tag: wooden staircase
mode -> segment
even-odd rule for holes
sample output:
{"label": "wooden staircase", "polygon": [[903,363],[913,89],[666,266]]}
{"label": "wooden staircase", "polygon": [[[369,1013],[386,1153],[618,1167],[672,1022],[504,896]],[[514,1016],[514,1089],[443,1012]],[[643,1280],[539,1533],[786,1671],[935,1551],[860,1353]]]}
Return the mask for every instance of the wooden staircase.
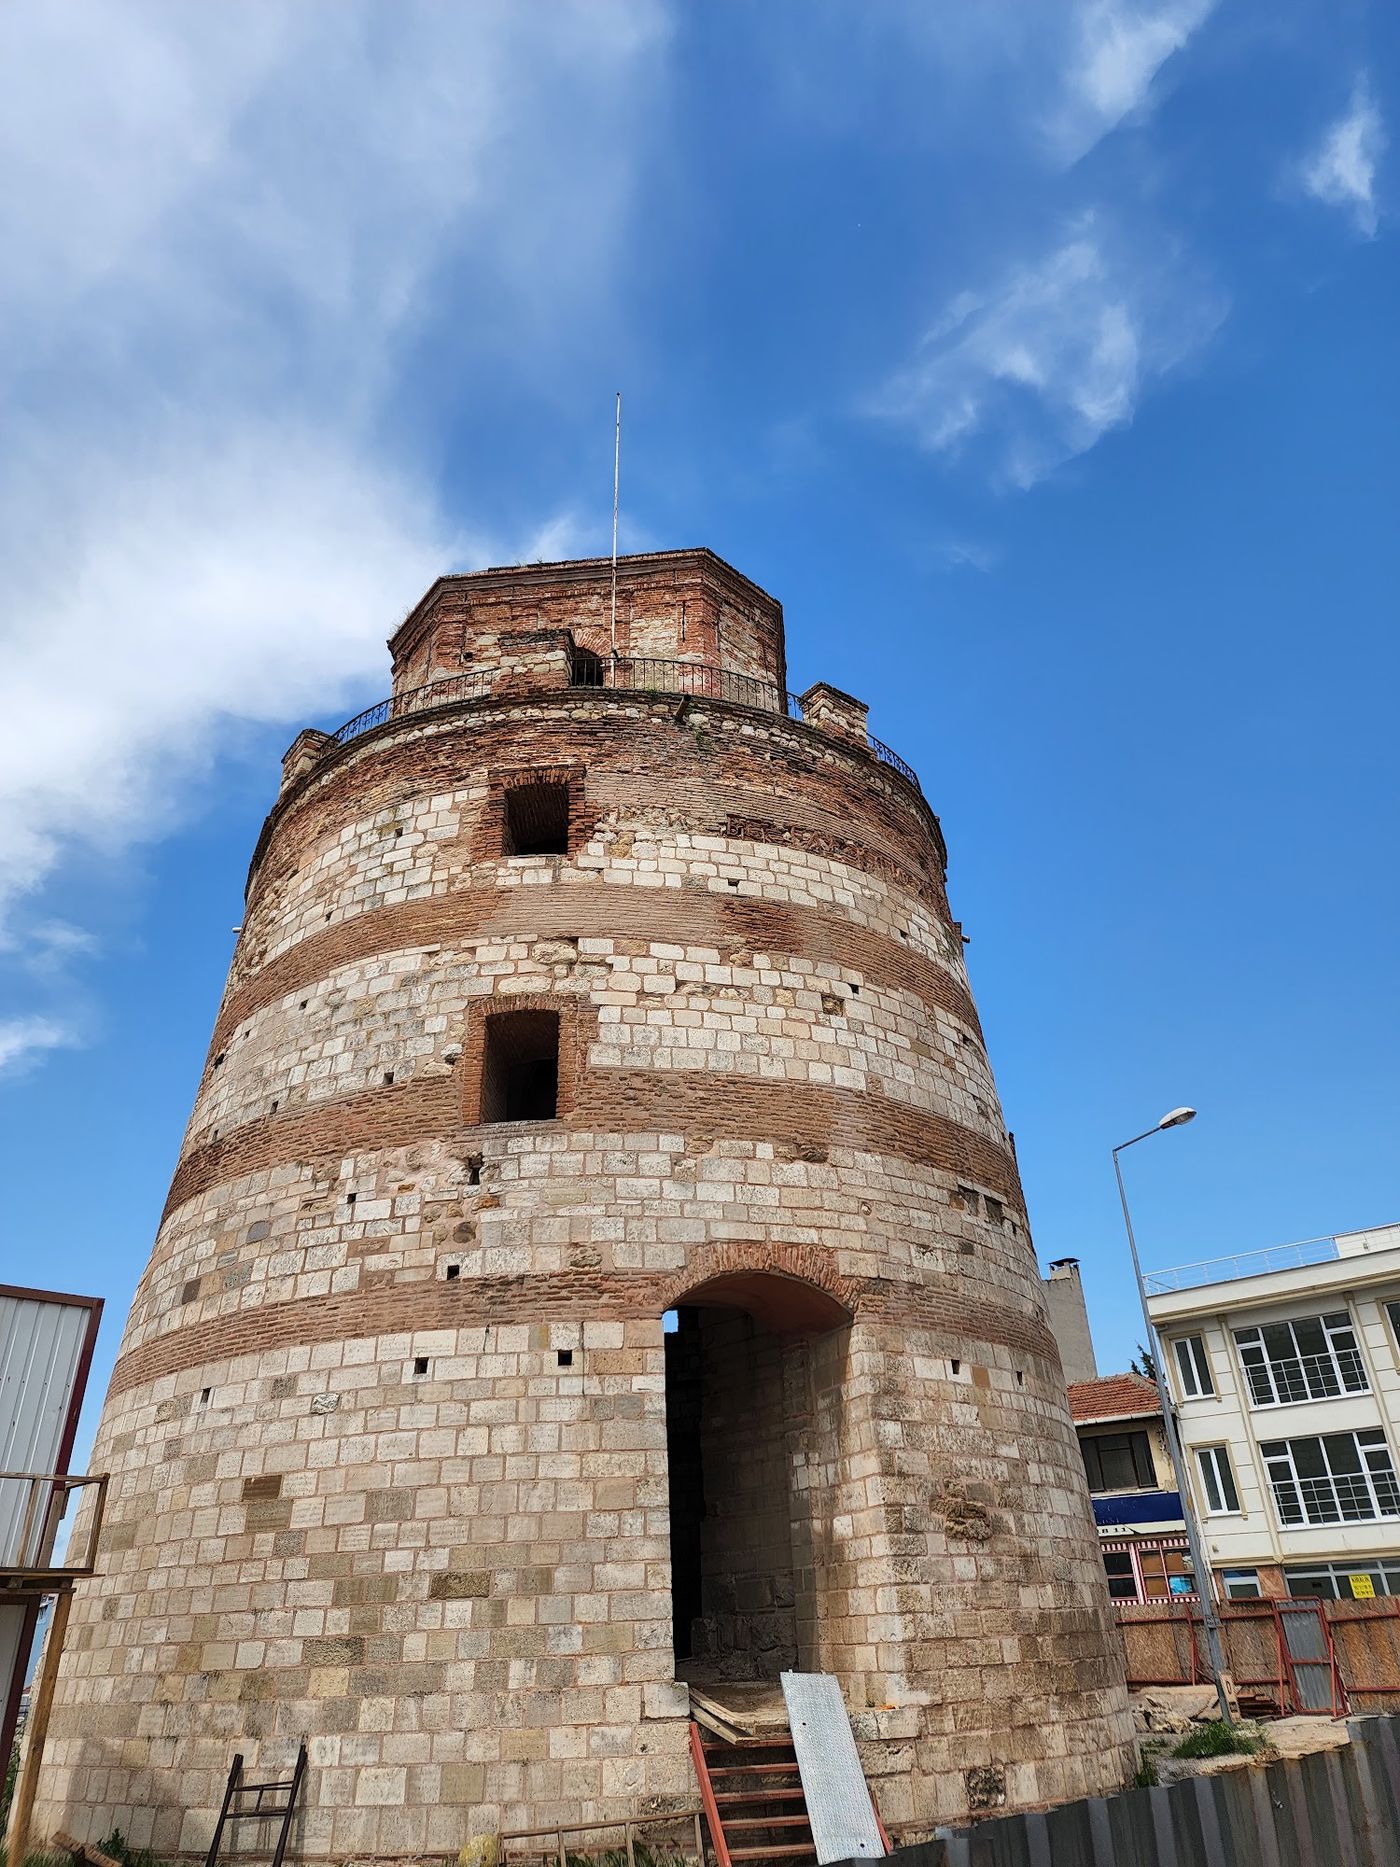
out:
{"label": "wooden staircase", "polygon": [[816,1863],[816,1851],[791,1736],[785,1732],[728,1742],[703,1731],[692,1721],[690,1728],[691,1751],[703,1806],[718,1867],[740,1867],[746,1863]]}
{"label": "wooden staircase", "polygon": [[286,1779],[248,1782],[243,1777],[244,1762],[241,1754],[234,1755],[219,1817],[206,1861],[206,1867],[217,1867],[226,1831],[235,1822],[275,1820],[279,1823],[271,1867],[282,1867],[297,1802],[306,1775],[307,1749],[304,1741],[299,1748],[292,1776]]}

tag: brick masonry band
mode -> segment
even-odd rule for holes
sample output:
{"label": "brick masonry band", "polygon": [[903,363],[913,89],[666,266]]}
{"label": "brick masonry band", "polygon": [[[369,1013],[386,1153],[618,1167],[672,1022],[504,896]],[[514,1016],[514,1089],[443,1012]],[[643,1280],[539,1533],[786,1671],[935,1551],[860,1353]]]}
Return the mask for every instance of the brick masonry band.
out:
{"label": "brick masonry band", "polygon": [[216,1024],[210,1052],[218,1052],[247,1017],[347,964],[416,947],[516,937],[615,937],[732,948],[830,963],[862,974],[874,986],[911,993],[928,1006],[944,1010],[981,1038],[980,1025],[971,998],[945,968],[888,936],[815,908],[728,897],[704,890],[641,891],[570,875],[548,889],[508,890],[479,885],[439,896],[367,909],[309,935],[271,960],[230,994]]}
{"label": "brick masonry band", "polygon": [[[806,832],[828,834],[849,851],[863,849],[872,867],[886,864],[948,917],[941,829],[922,797],[895,777],[852,791],[846,766],[851,751],[826,735],[812,734],[830,768],[813,760],[806,745],[790,743],[779,717],[706,701],[702,711],[743,725],[744,732],[724,735],[711,753],[695,757],[700,716],[678,718],[675,697],[646,701],[636,695],[589,696],[582,690],[507,703],[492,701],[394,721],[330,759],[286,793],[267,820],[249,875],[247,907],[255,910],[269,879],[269,858],[340,830],[362,813],[365,786],[383,794],[420,795],[458,783],[465,767],[572,761],[586,745],[590,782],[602,796],[608,786],[674,805],[695,828],[721,832],[728,818],[767,820],[778,800],[790,810],[798,799],[811,819]],[[715,815],[709,821],[701,810],[689,764],[705,772],[704,801]],[[690,757],[676,757],[678,744]]]}
{"label": "brick masonry band", "polygon": [[[753,1138],[887,1155],[980,1180],[1024,1215],[1024,1204],[1014,1158],[1006,1149],[937,1114],[873,1092],[705,1072],[584,1069],[565,1125],[573,1130],[623,1134],[646,1130],[697,1132],[733,1140]],[[337,1159],[366,1150],[403,1147],[445,1136],[464,1146],[477,1131],[461,1119],[462,1095],[454,1076],[411,1081],[260,1118],[184,1156],[175,1174],[161,1223],[186,1202],[223,1182],[292,1160]]]}
{"label": "brick masonry band", "polygon": [[[227,1359],[298,1345],[468,1327],[544,1321],[621,1320],[657,1317],[677,1303],[692,1280],[657,1274],[563,1272],[559,1274],[410,1283],[348,1294],[259,1305],[168,1332],[121,1356],[114,1369],[109,1390],[115,1395],[194,1367],[207,1367]],[[898,1319],[906,1326],[927,1330],[970,1359],[977,1344],[998,1344],[1059,1369],[1056,1342],[1041,1319],[1005,1307],[970,1302],[953,1291],[871,1279],[851,1281],[855,1315],[863,1321]]]}

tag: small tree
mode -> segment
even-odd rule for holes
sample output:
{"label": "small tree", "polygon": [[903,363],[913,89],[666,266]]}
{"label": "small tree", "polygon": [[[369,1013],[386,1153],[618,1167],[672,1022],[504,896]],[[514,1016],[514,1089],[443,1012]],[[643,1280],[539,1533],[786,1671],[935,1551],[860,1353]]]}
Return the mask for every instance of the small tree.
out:
{"label": "small tree", "polygon": [[1139,1342],[1137,1355],[1130,1363],[1130,1371],[1143,1378],[1156,1382],[1158,1378],[1155,1358],[1149,1349],[1143,1344]]}

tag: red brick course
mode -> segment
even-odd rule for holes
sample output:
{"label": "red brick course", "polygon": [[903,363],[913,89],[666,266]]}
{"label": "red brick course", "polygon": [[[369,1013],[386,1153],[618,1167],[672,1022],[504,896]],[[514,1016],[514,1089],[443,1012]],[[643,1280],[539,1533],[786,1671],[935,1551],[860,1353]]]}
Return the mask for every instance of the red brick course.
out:
{"label": "red brick course", "polygon": [[[893,1156],[979,1180],[1024,1215],[1024,1205],[1014,1156],[975,1133],[930,1112],[879,1095],[805,1083],[720,1074],[583,1069],[574,1074],[561,1120],[565,1127],[623,1134],[652,1130],[848,1149]],[[474,1076],[459,1068],[452,1077],[412,1081],[261,1118],[185,1155],[176,1170],[161,1223],[179,1206],[222,1182],[291,1160],[336,1160],[363,1150],[401,1148],[444,1136],[464,1148],[477,1132],[466,1117],[478,1107],[480,1039],[476,1037],[468,1054],[477,1063]],[[568,1019],[576,1018],[578,1000],[533,995],[489,1001],[494,1009],[558,1009]],[[561,1083],[580,1046],[575,1038],[561,1059]]]}
{"label": "red brick course", "polygon": [[907,991],[962,1022],[981,1039],[980,1026],[972,999],[946,969],[905,945],[816,909],[724,896],[706,891],[640,891],[621,888],[566,870],[550,888],[506,890],[479,884],[442,896],[370,909],[315,932],[277,956],[227,995],[216,1024],[209,1054],[221,1052],[241,1022],[260,1009],[350,962],[415,946],[512,937],[641,937],[671,943],[713,945],[727,952],[791,954],[849,969],[877,986]]}
{"label": "red brick course", "polygon": [[911,1286],[880,1279],[842,1279],[815,1252],[801,1255],[801,1270],[790,1270],[770,1246],[731,1245],[696,1260],[704,1273],[665,1277],[645,1274],[575,1272],[381,1286],[347,1295],[265,1304],[168,1332],[119,1357],[108,1390],[114,1395],[193,1367],[207,1367],[229,1358],[298,1345],[490,1324],[658,1318],[706,1279],[729,1270],[771,1270],[804,1278],[831,1292],[860,1319],[919,1327],[946,1339],[951,1351],[975,1359],[976,1347],[997,1344],[1033,1357],[1057,1371],[1060,1364],[1053,1337],[1041,1320],[1008,1307],[967,1300],[952,1289]]}

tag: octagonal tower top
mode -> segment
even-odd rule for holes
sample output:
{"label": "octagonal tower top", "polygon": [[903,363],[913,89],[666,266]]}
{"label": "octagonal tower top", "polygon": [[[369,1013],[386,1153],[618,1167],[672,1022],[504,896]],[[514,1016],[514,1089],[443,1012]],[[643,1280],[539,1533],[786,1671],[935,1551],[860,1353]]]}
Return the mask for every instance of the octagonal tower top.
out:
{"label": "octagonal tower top", "polygon": [[625,556],[617,560],[617,628],[612,629],[612,563],[609,557],[498,568],[440,577],[390,638],[395,695],[468,670],[490,672],[527,645],[521,638],[569,634],[575,647],[605,657],[612,654],[663,661],[691,661],[770,683],[781,693],[787,687],[782,605],[710,550],[700,548]]}

